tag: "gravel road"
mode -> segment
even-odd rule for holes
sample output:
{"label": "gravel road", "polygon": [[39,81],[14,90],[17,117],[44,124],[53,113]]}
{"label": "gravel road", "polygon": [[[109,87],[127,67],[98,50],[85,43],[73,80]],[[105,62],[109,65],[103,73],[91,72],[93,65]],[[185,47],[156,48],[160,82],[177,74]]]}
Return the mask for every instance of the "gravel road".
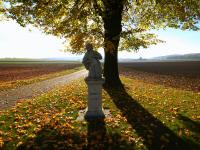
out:
{"label": "gravel road", "polygon": [[87,75],[87,71],[86,70],[82,70],[71,74],[58,77],[40,82],[35,83],[31,84],[16,88],[17,89],[11,89],[4,91],[0,92],[0,110],[4,109],[9,108],[15,105],[17,100],[21,100],[33,98],[49,91],[59,86],[62,86],[74,80]]}

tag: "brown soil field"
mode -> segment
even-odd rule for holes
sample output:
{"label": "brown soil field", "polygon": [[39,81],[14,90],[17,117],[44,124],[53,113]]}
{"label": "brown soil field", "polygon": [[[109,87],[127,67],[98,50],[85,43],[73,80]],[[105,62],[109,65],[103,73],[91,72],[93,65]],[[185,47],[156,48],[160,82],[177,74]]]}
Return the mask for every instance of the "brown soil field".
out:
{"label": "brown soil field", "polygon": [[187,61],[189,62],[138,62],[124,63],[120,63],[119,66],[120,73],[126,76],[140,80],[142,80],[149,83],[156,84],[164,85],[164,86],[176,88],[184,90],[188,90],[196,92],[200,92],[200,61],[198,62],[191,62]]}
{"label": "brown soil field", "polygon": [[19,80],[29,79],[35,77],[52,73],[54,73],[66,70],[71,69],[78,67],[82,66],[81,65],[80,63],[54,63],[56,64],[47,63],[41,64],[43,63],[39,64],[0,64],[0,82],[14,81]]}

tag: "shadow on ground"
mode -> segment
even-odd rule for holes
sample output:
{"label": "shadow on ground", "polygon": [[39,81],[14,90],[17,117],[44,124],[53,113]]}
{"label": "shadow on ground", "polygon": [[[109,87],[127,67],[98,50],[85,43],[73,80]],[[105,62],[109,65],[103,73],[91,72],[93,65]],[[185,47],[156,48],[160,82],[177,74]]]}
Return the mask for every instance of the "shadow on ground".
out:
{"label": "shadow on ground", "polygon": [[[189,131],[191,137],[198,143],[200,143],[200,121],[194,121],[187,117],[180,114],[179,114],[177,118],[178,119],[179,119],[184,126],[184,129],[185,127],[186,131]],[[185,135],[183,136],[187,138],[188,135]]]}
{"label": "shadow on ground", "polygon": [[98,120],[88,120],[88,130],[87,137],[88,145],[87,149],[101,150],[108,149],[118,150],[119,149],[130,150],[134,150],[134,143],[130,143],[119,134],[117,133],[112,133],[112,134],[107,132],[106,130],[106,126],[104,120],[100,120],[102,119]]}
{"label": "shadow on ground", "polygon": [[180,119],[186,127],[193,132],[199,135],[200,135],[200,122],[194,121],[187,117],[180,114],[178,117],[179,121]]}
{"label": "shadow on ground", "polygon": [[200,147],[194,143],[188,140],[188,141],[179,137],[159,120],[156,118],[141,105],[129,95],[126,91],[124,87],[113,90],[105,87],[105,89],[111,97],[115,104],[121,111],[122,113],[126,118],[128,122],[136,131],[138,135],[144,139],[144,143],[148,150],[159,150],[161,149],[166,150],[198,150]]}
{"label": "shadow on ground", "polygon": [[104,120],[88,120],[87,129],[87,133],[85,134],[70,130],[66,129],[64,133],[50,126],[46,125],[42,130],[37,133],[36,137],[31,139],[27,139],[25,143],[21,145],[16,149],[21,150],[67,150],[71,149],[75,150],[79,149],[88,150],[102,150],[106,149],[113,150],[134,150],[134,143],[129,142],[118,134],[116,133],[112,134],[108,134],[106,130],[106,128]]}
{"label": "shadow on ground", "polygon": [[[113,150],[118,150],[122,149],[127,150],[135,150],[135,143],[130,143],[127,139],[123,138],[120,134],[116,133],[111,133],[107,132],[106,125],[104,120],[87,120],[87,130],[80,132],[78,132],[77,128],[73,129],[63,126],[57,128],[51,125],[46,125],[37,133],[35,137],[31,138],[27,138],[25,142],[20,145],[17,149],[20,150],[55,150],[77,149],[102,150],[106,149]],[[116,105],[121,111],[126,118],[128,122],[136,131],[139,136],[143,138],[143,142],[148,150],[198,150],[200,149],[199,145],[196,144],[191,141],[179,137],[159,120],[156,118],[126,92],[125,88],[120,88],[115,90],[106,88],[105,89],[111,97]],[[198,124],[186,117],[180,115],[180,119],[191,127],[191,130],[198,132]],[[8,150],[9,148],[4,147]]]}

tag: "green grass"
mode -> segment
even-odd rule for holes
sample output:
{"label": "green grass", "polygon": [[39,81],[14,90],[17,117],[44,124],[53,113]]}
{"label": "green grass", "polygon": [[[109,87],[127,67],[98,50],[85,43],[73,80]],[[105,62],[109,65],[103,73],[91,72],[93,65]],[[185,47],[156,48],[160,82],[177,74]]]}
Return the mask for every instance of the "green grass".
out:
{"label": "green grass", "polygon": [[5,149],[74,149],[134,149],[138,150],[153,149],[198,149],[200,142],[199,137],[200,101],[200,94],[171,88],[167,88],[163,86],[145,83],[138,80],[122,77],[123,82],[125,85],[125,89],[105,89],[103,92],[103,104],[104,108],[109,109],[111,113],[110,117],[104,120],[90,121],[77,121],[78,111],[86,108],[87,87],[83,79],[75,81],[68,85],[45,94],[38,98],[20,103],[14,108],[1,112],[0,117],[0,146]]}

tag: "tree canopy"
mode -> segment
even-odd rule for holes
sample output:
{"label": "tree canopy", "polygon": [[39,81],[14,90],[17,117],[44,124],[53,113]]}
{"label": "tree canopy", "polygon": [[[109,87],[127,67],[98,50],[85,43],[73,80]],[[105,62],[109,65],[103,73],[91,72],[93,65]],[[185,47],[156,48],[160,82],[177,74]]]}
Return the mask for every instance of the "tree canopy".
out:
{"label": "tree canopy", "polygon": [[2,0],[0,0],[0,21],[4,19],[5,17],[4,13],[4,9]]}
{"label": "tree canopy", "polygon": [[66,50],[76,53],[84,52],[84,46],[86,42],[91,42],[95,48],[103,47],[105,52],[104,71],[104,75],[107,85],[117,86],[121,84],[119,77],[118,64],[118,50],[137,50],[141,47],[147,48],[148,46],[163,41],[157,39],[156,35],[150,33],[151,29],[167,28],[165,27],[179,28],[183,30],[199,30],[200,26],[199,22],[200,18],[200,0],[4,0],[5,8],[5,12],[8,17],[14,19],[22,26],[26,26],[27,24],[31,24],[39,28],[46,33],[55,35],[59,37],[65,38],[67,43]]}
{"label": "tree canopy", "polygon": [[[111,10],[106,6],[118,1],[123,5],[122,20],[121,24],[122,26],[122,32],[120,33],[121,41],[119,46],[119,50],[138,50],[141,46],[145,48],[152,44],[155,44],[161,41],[156,38],[156,35],[147,32],[152,29],[169,27],[178,28],[185,30],[187,29],[198,30],[200,25],[198,23],[200,15],[200,0],[4,0],[7,6],[6,11],[7,16],[17,21],[20,25],[24,26],[28,24],[32,24],[46,33],[55,35],[60,37],[65,38],[69,41],[70,47],[66,49],[76,53],[83,52],[84,48],[84,43],[88,41],[92,42],[96,48],[103,47],[104,35],[103,17],[116,10]],[[107,41],[109,46],[112,47],[112,44]]]}

